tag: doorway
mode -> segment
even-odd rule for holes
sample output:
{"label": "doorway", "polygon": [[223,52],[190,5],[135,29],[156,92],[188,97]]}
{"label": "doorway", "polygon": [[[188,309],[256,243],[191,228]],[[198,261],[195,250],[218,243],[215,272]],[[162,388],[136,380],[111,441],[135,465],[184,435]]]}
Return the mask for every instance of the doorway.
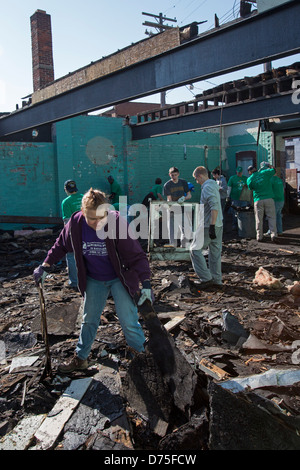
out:
{"label": "doorway", "polygon": [[248,176],[248,170],[247,170],[250,165],[256,167],[257,156],[256,151],[238,151],[240,152],[236,152],[236,167],[241,166],[243,170],[243,175]]}

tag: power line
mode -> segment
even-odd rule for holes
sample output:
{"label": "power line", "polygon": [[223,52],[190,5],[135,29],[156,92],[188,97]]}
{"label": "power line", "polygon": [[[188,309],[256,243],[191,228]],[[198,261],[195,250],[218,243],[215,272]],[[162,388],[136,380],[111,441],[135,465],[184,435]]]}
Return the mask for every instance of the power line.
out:
{"label": "power line", "polygon": [[[234,19],[238,17],[239,15],[239,5],[236,5],[236,1],[235,1],[233,6],[230,10],[223,14],[224,15],[219,18],[219,24],[224,24],[228,22],[232,19]],[[213,23],[208,29],[209,30],[215,26]]]}
{"label": "power line", "polygon": [[178,5],[182,0],[179,0],[177,3],[165,11],[164,14],[165,14],[172,9],[177,7]]}
{"label": "power line", "polygon": [[196,8],[187,16],[181,21],[181,24],[185,22],[187,19],[188,18],[192,15],[208,1],[209,0],[204,0],[201,4],[196,7],[198,8]]}

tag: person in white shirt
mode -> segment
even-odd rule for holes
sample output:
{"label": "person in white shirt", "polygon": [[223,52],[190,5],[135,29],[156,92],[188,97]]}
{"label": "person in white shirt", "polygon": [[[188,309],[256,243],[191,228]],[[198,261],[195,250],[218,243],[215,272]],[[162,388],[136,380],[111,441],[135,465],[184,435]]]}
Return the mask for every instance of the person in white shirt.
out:
{"label": "person in white shirt", "polygon": [[[201,185],[201,195],[200,202],[204,207],[204,234],[202,247],[195,245],[196,249],[191,248],[191,259],[193,267],[201,282],[202,287],[213,285],[222,285],[221,255],[222,249],[223,223],[223,219],[219,189],[215,181],[209,178],[207,168],[200,166],[194,170],[193,175],[197,183]],[[203,250],[208,250],[208,265],[203,254]]]}

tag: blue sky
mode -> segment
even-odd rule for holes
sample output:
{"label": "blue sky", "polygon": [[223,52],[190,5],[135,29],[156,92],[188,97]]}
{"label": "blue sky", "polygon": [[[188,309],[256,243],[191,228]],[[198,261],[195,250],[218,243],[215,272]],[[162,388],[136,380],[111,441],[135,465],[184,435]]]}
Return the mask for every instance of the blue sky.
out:
{"label": "blue sky", "polygon": [[[0,112],[14,110],[17,104],[21,104],[21,99],[33,91],[32,81],[30,16],[38,9],[44,10],[51,15],[55,79],[60,77],[116,51],[146,38],[144,21],[154,21],[149,17],[141,13],[162,14],[168,18],[176,19],[178,21],[165,23],[181,27],[193,21],[208,21],[199,27],[199,32],[204,32],[214,26],[214,14],[216,13],[222,22],[233,19],[237,16],[240,0],[153,0],[149,1],[137,0],[37,0],[13,0],[9,2],[2,2],[0,21]],[[188,87],[175,91],[167,91],[167,103],[193,99],[193,93],[200,93],[202,89],[212,86],[212,83],[220,83],[219,76],[210,82],[194,84],[195,88],[191,91]],[[148,98],[144,100],[159,102],[159,98]]]}

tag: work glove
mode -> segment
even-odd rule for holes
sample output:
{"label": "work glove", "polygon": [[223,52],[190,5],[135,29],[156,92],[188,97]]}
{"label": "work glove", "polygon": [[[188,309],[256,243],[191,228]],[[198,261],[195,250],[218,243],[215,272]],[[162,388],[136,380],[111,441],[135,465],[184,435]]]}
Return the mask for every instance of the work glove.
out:
{"label": "work glove", "polygon": [[215,225],[210,225],[209,230],[209,236],[211,239],[215,239],[216,237],[215,229]]}
{"label": "work glove", "polygon": [[141,294],[139,299],[138,304],[140,306],[147,300],[149,300],[152,305],[153,301],[152,296],[152,291],[150,281],[144,281],[143,284],[143,286],[141,290]]}
{"label": "work glove", "polygon": [[43,285],[45,279],[49,271],[49,268],[41,265],[35,269],[33,274],[35,282],[37,286],[38,286],[40,282]]}
{"label": "work glove", "polygon": [[185,196],[180,197],[177,201],[177,202],[181,204],[182,203],[185,201]]}

